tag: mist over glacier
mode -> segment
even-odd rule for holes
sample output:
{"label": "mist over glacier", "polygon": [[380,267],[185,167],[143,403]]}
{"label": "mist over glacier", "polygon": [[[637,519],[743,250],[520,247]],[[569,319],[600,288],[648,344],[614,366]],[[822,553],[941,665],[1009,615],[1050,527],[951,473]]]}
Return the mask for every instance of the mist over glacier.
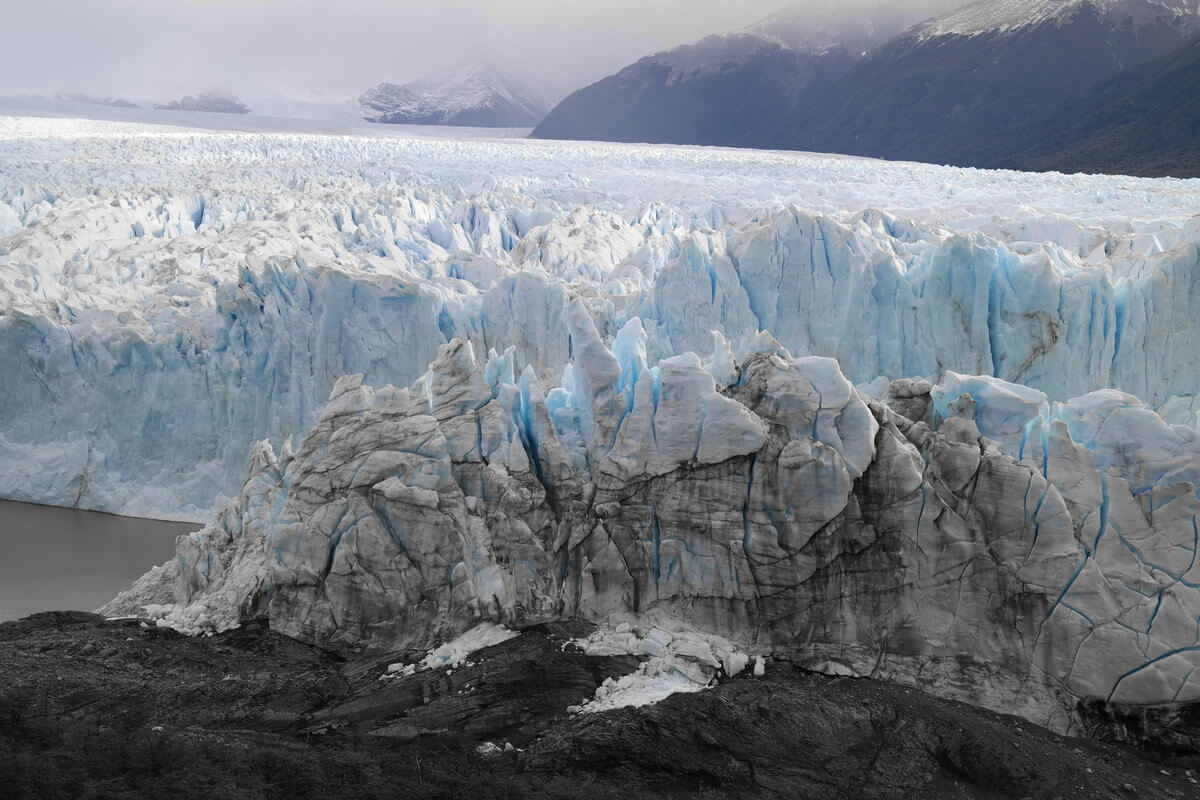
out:
{"label": "mist over glacier", "polygon": [[854,383],[906,377],[940,380],[946,371],[997,376],[1064,400],[1099,388],[1119,388],[1190,423],[1200,371],[1194,276],[1200,245],[1198,182],[991,172],[802,154],[520,141],[201,133],[113,123],[6,119],[0,122],[0,305],[0,390],[7,417],[0,440],[0,495],[15,499],[166,517],[203,518],[237,488],[253,441],[303,435],[343,374],[361,373],[370,385],[407,385],[421,375],[446,341],[462,337],[481,354],[515,345],[516,363],[555,383],[574,356],[566,309],[579,298],[605,341],[635,315],[643,321],[650,359],[710,350],[716,329],[741,353],[758,330],[767,330],[795,355],[833,356]]}

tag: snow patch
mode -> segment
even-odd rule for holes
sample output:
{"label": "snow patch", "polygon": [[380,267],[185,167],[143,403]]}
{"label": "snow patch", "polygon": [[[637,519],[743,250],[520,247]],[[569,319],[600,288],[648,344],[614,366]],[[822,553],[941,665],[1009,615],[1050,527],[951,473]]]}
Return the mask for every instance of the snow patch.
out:
{"label": "snow patch", "polygon": [[149,604],[142,607],[145,614],[158,627],[170,628],[184,634],[192,636],[212,633],[237,627],[237,625],[219,625],[210,614],[207,605],[202,602],[196,602],[186,606],[171,604]]}
{"label": "snow patch", "polygon": [[[572,713],[595,713],[626,707],[639,707],[657,703],[673,694],[698,692],[715,685],[719,677],[733,677],[743,672],[751,662],[751,655],[722,636],[681,629],[670,631],[660,627],[636,628],[626,621],[615,625],[604,625],[585,638],[573,640],[563,647],[573,646],[590,655],[601,656],[632,655],[646,657],[634,672],[617,679],[607,678],[589,701],[567,709]],[[755,659],[755,674],[761,677],[763,658],[758,655]]]}
{"label": "snow patch", "polygon": [[395,663],[389,665],[381,678],[395,678],[414,675],[419,670],[445,669],[452,670],[466,664],[471,664],[467,660],[469,656],[478,651],[518,637],[521,633],[509,629],[499,624],[485,621],[468,630],[454,639],[438,647],[429,650],[423,660],[415,664]]}

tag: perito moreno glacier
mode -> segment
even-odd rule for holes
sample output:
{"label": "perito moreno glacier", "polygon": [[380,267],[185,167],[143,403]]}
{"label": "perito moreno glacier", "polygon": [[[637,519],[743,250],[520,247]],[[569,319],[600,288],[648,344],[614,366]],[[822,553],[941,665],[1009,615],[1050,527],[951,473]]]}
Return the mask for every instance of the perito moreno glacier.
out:
{"label": "perito moreno glacier", "polygon": [[348,651],[438,642],[480,621],[518,622],[574,615],[602,621],[681,621],[749,648],[904,681],[1069,729],[1078,700],[1155,703],[1200,699],[1200,456],[1194,399],[1200,384],[1200,182],[991,172],[802,154],[546,142],[202,133],[103,123],[0,119],[0,497],[214,522],[178,544],[178,555],[109,606],[113,614],[150,604],[218,628],[255,615],[300,638]]}

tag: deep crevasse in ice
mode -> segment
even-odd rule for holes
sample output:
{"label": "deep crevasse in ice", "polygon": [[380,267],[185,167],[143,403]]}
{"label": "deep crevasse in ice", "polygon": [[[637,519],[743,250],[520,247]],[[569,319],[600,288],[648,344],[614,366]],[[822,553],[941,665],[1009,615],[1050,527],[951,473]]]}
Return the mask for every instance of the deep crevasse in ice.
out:
{"label": "deep crevasse in ice", "polygon": [[640,318],[649,361],[709,350],[716,329],[740,352],[764,329],[796,355],[834,356],[853,383],[905,376],[940,381],[947,371],[995,376],[1037,388],[1056,401],[1114,386],[1189,422],[1200,377],[1200,317],[1194,314],[1200,241],[1198,182],[987,172],[786,153],[535,142],[190,133],[118,124],[0,119],[0,308],[0,496],[130,513],[202,518],[234,492],[251,442],[307,431],[339,377],[360,372],[371,385],[411,383],[450,338],[464,338],[480,353],[513,345],[516,372],[528,364],[545,385],[568,381],[562,370],[579,356],[570,309],[577,298],[607,347],[628,319]]}

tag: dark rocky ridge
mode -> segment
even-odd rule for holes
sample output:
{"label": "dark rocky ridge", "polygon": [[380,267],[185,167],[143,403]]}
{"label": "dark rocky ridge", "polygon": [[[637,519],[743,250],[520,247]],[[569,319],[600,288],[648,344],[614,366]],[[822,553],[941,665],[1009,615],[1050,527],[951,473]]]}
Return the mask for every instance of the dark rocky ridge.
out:
{"label": "dark rocky ridge", "polygon": [[[1027,151],[1047,139],[1048,132],[1068,125],[1091,110],[1080,96],[1129,69],[1166,56],[1187,42],[1189,31],[1158,22],[1140,27],[1101,15],[1095,6],[1083,4],[1063,20],[1052,19],[1011,32],[997,31],[976,35],[923,35],[921,30],[895,38],[862,60],[843,79],[824,87],[816,103],[828,111],[814,118],[798,110],[781,125],[771,145],[885,158],[993,168],[1026,166]],[[1066,149],[1070,142],[1058,140],[1057,145]]]}
{"label": "dark rocky ridge", "polygon": [[[1195,798],[1200,755],[1196,708],[1175,709],[1151,742],[1141,740],[1130,720],[1152,712],[1095,710],[1096,732],[1141,741],[1143,749],[1059,736],[1026,722],[873,680],[828,678],[774,662],[764,678],[738,677],[700,694],[676,695],[654,707],[569,717],[564,706],[590,696],[604,677],[631,671],[634,658],[598,658],[563,649],[564,640],[589,630],[583,622],[542,625],[472,657],[474,665],[380,682],[378,678],[389,661],[412,660],[414,653],[395,654],[383,659],[347,661],[254,624],[210,638],[190,638],[134,620],[108,621],[88,613],[42,614],[0,626],[0,788],[0,798],[269,797],[659,797],[940,798]],[[511,742],[516,749],[489,761],[474,750],[482,741]]]}
{"label": "dark rocky ridge", "polygon": [[[781,112],[797,103],[797,99],[842,76],[855,62],[843,48],[817,53],[791,49],[773,40],[747,34],[709,37],[697,43],[643,59],[594,84],[570,95],[549,113],[534,131],[534,137],[755,147],[774,137]],[[679,63],[702,62],[709,66],[700,70],[683,66]]]}
{"label": "dark rocky ridge", "polygon": [[976,167],[1122,173],[1138,175],[1188,177],[1200,175],[1196,130],[1200,85],[1196,78],[1196,15],[1134,20],[1147,4],[1128,0],[1125,17],[1100,3],[1081,3],[1068,13],[1028,25],[964,34],[921,25],[891,39],[857,59],[834,50],[818,57],[780,48],[748,50],[717,73],[664,85],[663,74],[704,42],[645,59],[566,98],[534,131],[534,137],[753,147],[825,152]]}
{"label": "dark rocky ridge", "polygon": [[1200,37],[1186,46],[1152,62],[1127,71],[1086,93],[1079,105],[1087,111],[1075,119],[1052,120],[1049,135],[1029,135],[1021,164],[1030,169],[1056,169],[1064,172],[1094,170],[1150,175],[1200,175],[1200,66]]}

